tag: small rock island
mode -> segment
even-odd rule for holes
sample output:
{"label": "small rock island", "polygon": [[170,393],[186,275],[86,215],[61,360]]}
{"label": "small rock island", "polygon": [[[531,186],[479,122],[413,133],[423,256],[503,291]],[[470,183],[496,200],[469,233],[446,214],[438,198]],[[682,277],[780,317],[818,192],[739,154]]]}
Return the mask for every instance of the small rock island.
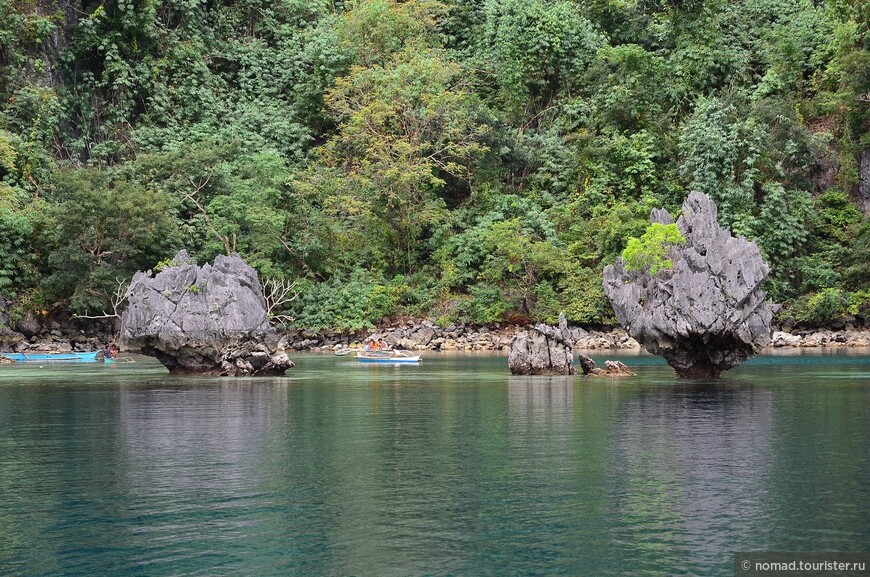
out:
{"label": "small rock island", "polygon": [[517,334],[510,343],[508,362],[509,368],[512,374],[530,375],[573,375],[575,371],[573,364],[573,346],[568,332],[565,317],[560,315],[560,324],[558,328],[542,324],[533,327],[530,333],[522,332]]}
{"label": "small rock island", "polygon": [[136,273],[127,291],[128,306],[121,318],[121,346],[156,358],[174,374],[197,374],[238,376],[253,375],[279,375],[294,364],[278,349],[278,336],[269,323],[268,311],[256,271],[242,260],[238,254],[216,257],[213,265],[198,266],[182,249],[167,266],[153,276],[151,271]]}
{"label": "small rock island", "polygon": [[[769,271],[756,245],[742,237],[736,237],[717,223],[717,205],[705,194],[693,191],[684,202],[677,226],[686,242],[670,246],[671,267],[656,272],[628,270],[621,259],[604,270],[604,289],[621,324],[649,352],[664,357],[681,378],[718,378],[722,371],[735,367],[758,352],[770,342],[773,311],[761,286]],[[666,210],[653,210],[650,222],[666,225],[675,223]]]}

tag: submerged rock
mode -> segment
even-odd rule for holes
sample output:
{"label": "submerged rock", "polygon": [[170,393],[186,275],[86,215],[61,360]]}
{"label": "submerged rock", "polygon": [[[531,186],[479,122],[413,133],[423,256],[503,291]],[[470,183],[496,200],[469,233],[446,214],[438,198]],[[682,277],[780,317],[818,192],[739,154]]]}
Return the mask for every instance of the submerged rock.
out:
{"label": "submerged rock", "polygon": [[604,369],[598,368],[594,369],[590,374],[593,376],[635,376],[635,373],[629,369],[630,368],[620,361],[605,360],[604,366],[605,365]]}
{"label": "submerged rock", "polygon": [[579,354],[578,357],[583,374],[589,376],[634,376],[635,374],[623,363],[619,361],[606,360],[603,369],[596,366],[595,362],[585,355]]}
{"label": "submerged rock", "polygon": [[281,374],[293,363],[282,353],[277,351],[278,339],[268,320],[268,312],[256,272],[237,255],[217,257],[213,265],[197,266],[184,251],[180,251],[167,267],[152,277],[151,271],[136,273],[127,292],[128,306],[121,317],[121,345],[127,349],[139,350],[144,354],[155,357],[174,374],[253,375],[268,374]]}
{"label": "submerged rock", "polygon": [[[670,249],[671,268],[651,276],[646,272],[627,272],[621,259],[604,269],[604,289],[620,322],[635,339],[650,352],[664,357],[682,378],[717,378],[722,371],[735,367],[770,343],[772,310],[760,285],[769,272],[756,245],[742,237],[735,237],[717,224],[717,206],[706,194],[692,192],[685,201],[677,226],[687,241]],[[653,210],[651,221],[668,225],[674,221],[664,210]]]}
{"label": "submerged rock", "polygon": [[572,341],[566,327],[562,321],[559,328],[541,324],[537,325],[530,332],[522,332],[517,334],[510,343],[508,360],[509,368],[512,374],[533,375],[569,375],[574,374]]}

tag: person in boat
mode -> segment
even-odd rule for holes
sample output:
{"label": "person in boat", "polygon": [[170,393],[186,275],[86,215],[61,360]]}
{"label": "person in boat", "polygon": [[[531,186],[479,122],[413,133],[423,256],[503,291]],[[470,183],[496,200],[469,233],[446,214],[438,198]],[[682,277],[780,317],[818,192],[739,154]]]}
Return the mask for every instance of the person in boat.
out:
{"label": "person in boat", "polygon": [[118,358],[120,350],[119,347],[116,342],[113,341],[109,346],[109,347],[111,354],[111,358]]}
{"label": "person in boat", "polygon": [[103,349],[102,352],[104,359],[111,359],[113,358],[113,354],[112,349],[110,344],[106,344]]}

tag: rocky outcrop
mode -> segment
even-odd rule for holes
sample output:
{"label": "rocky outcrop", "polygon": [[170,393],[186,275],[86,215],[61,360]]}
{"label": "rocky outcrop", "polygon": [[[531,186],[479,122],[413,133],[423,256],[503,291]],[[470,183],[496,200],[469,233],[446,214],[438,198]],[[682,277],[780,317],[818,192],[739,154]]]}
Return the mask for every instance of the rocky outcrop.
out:
{"label": "rocky outcrop", "polygon": [[7,301],[0,295],[0,351],[7,350],[17,350],[17,346],[27,340],[23,334],[13,331],[10,327],[11,321],[11,317],[8,311],[9,305]]}
{"label": "rocky outcrop", "polygon": [[237,255],[217,257],[213,265],[198,266],[182,250],[166,268],[152,277],[151,271],[136,273],[127,292],[128,306],[121,318],[121,346],[128,350],[132,349],[157,358],[172,374],[252,375],[280,374],[292,364],[283,352],[277,352],[278,338],[269,323],[266,305],[256,272]]}
{"label": "rocky outcrop", "polygon": [[14,325],[14,329],[28,338],[36,336],[42,331],[42,325],[32,312],[26,312]]}
{"label": "rocky outcrop", "polygon": [[221,356],[220,362],[221,370],[217,373],[222,375],[245,376],[251,375],[264,376],[278,376],[294,365],[285,352],[269,352],[275,350],[277,345],[274,333],[252,332],[254,333],[244,333],[230,340]]}
{"label": "rocky outcrop", "polygon": [[6,327],[0,326],[0,351],[5,350],[17,350],[17,347],[26,341],[24,335],[15,332]]}
{"label": "rocky outcrop", "polygon": [[595,376],[635,376],[635,373],[629,369],[629,367],[620,361],[605,360],[604,369],[599,368],[592,372],[591,374]]}
{"label": "rocky outcrop", "polygon": [[780,331],[776,331],[772,333],[771,341],[771,345],[778,348],[788,346],[800,346],[802,339],[800,336]]}
{"label": "rocky outcrop", "polygon": [[591,373],[596,367],[596,363],[590,358],[582,354],[578,354],[578,362],[581,368],[582,374],[587,375]]}
{"label": "rocky outcrop", "polygon": [[[663,356],[682,378],[716,378],[723,371],[734,367],[758,352],[771,341],[770,324],[773,312],[760,285],[769,272],[756,245],[742,237],[734,237],[717,223],[717,206],[706,194],[692,192],[685,201],[677,225],[686,242],[670,249],[673,266],[652,276],[646,272],[628,272],[621,261],[604,269],[604,289],[620,322],[637,341],[651,353]],[[651,221],[669,225],[673,220],[664,210],[653,211]]]}
{"label": "rocky outcrop", "polygon": [[[321,332],[295,329],[284,332],[288,349],[320,351],[362,347],[365,340],[384,340],[394,348],[410,350],[461,351],[494,351],[507,350],[516,333],[531,330],[531,326],[504,325],[497,323],[487,326],[476,326],[459,323],[440,326],[427,319],[406,319],[399,323],[381,326],[374,334],[364,331],[343,332],[326,330]],[[641,346],[621,328],[604,330],[594,329],[588,331],[580,327],[569,327],[568,331],[574,350],[617,349],[637,350]]]}
{"label": "rocky outcrop", "polygon": [[865,214],[870,210],[870,149],[865,149],[861,152],[859,166],[859,172],[858,195],[861,207]]}
{"label": "rocky outcrop", "polygon": [[570,375],[574,374],[572,343],[563,316],[559,328],[542,324],[535,326],[531,331],[518,333],[512,341],[509,348],[508,365],[512,374],[533,375]]}
{"label": "rocky outcrop", "polygon": [[603,369],[596,366],[596,363],[590,358],[579,353],[578,360],[583,374],[589,376],[634,376],[635,374],[625,364],[620,361],[606,360]]}

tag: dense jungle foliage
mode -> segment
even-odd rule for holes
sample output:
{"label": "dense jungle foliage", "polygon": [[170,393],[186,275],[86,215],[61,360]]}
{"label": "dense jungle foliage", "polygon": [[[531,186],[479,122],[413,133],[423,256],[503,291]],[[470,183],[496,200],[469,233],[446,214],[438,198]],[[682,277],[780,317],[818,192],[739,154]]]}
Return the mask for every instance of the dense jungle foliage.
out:
{"label": "dense jungle foliage", "polygon": [[266,278],[298,279],[299,296],[288,311],[302,328],[354,329],[404,315],[425,316],[442,323],[553,320],[560,310],[577,323],[608,324],[615,320],[601,288],[601,270],[624,250],[630,237],[643,237],[652,207],[677,210],[689,190],[707,192],[719,203],[721,223],[757,242],[773,269],[766,288],[771,299],[786,305],[780,315],[818,323],[861,312],[870,300],[870,227],[861,210],[861,158],[870,155],[870,2],[861,0],[213,0],[0,0],[0,292],[18,312],[58,315],[105,309],[118,279],[152,267],[184,247],[201,262],[236,250]]}

